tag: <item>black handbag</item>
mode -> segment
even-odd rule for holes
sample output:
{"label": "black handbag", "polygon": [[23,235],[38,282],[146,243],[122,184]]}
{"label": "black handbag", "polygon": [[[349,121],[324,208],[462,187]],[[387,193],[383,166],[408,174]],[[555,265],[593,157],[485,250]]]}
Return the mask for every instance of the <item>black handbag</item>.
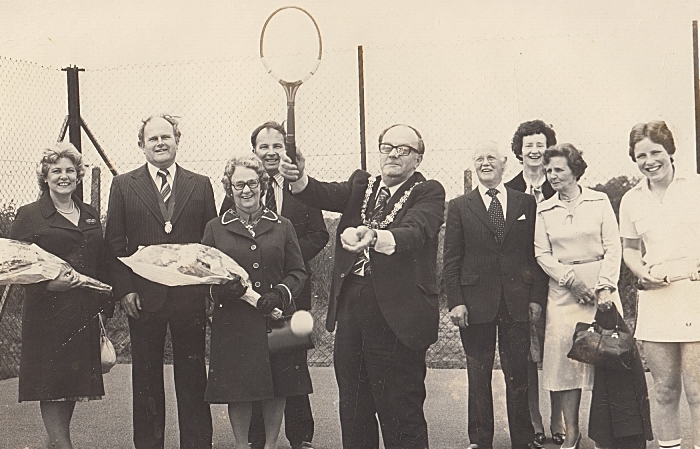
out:
{"label": "black handbag", "polygon": [[[618,370],[631,370],[634,351],[635,340],[631,333],[622,331],[618,323],[613,330],[603,329],[595,320],[591,323],[577,322],[574,333],[572,347],[567,356],[568,358],[607,369]],[[619,317],[614,304],[612,310]]]}
{"label": "black handbag", "polygon": [[282,318],[278,320],[268,319],[268,341],[269,353],[273,355],[284,351],[305,350],[313,349],[315,346],[312,337],[313,319],[310,313],[306,311],[297,311],[293,297],[289,305],[285,309]]}

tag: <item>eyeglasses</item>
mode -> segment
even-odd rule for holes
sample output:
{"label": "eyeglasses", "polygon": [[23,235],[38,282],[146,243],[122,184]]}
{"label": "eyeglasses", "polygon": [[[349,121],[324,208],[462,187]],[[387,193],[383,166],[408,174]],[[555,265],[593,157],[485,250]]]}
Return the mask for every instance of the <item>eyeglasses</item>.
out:
{"label": "eyeglasses", "polygon": [[409,145],[393,145],[386,143],[380,143],[379,146],[379,152],[383,154],[390,154],[396,148],[398,156],[405,156],[409,155],[411,151],[415,151],[417,153],[421,154],[417,149]]}
{"label": "eyeglasses", "polygon": [[247,181],[238,181],[234,183],[232,183],[232,187],[236,190],[240,191],[244,189],[246,185],[251,189],[251,190],[256,188],[259,187],[260,183],[259,179],[251,179]]}

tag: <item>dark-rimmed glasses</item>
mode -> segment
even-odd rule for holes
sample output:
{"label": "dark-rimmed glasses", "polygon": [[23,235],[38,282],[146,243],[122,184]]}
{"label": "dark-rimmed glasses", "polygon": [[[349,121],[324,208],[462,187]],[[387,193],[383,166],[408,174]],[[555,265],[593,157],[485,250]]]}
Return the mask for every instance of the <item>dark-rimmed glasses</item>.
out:
{"label": "dark-rimmed glasses", "polygon": [[259,187],[260,183],[259,179],[251,179],[247,181],[238,181],[232,184],[233,189],[240,191],[244,189],[246,185],[251,189],[251,190],[256,188]]}
{"label": "dark-rimmed glasses", "polygon": [[401,156],[405,156],[409,155],[411,151],[415,151],[417,153],[421,154],[417,149],[409,145],[401,144],[403,145],[393,145],[386,143],[380,143],[379,146],[379,152],[383,154],[390,154],[395,148],[398,155]]}

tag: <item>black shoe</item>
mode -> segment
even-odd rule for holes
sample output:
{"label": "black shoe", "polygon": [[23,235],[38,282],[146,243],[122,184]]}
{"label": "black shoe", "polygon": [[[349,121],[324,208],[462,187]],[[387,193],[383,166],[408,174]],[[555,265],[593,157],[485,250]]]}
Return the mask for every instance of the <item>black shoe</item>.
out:
{"label": "black shoe", "polygon": [[310,442],[303,442],[297,445],[293,445],[292,444],[291,449],[313,449],[313,447]]}
{"label": "black shoe", "polygon": [[552,432],[552,440],[554,444],[561,446],[564,442],[566,434],[564,432],[558,433]]}
{"label": "black shoe", "polygon": [[477,444],[473,443],[475,444],[470,444],[467,449],[492,449],[492,447],[490,446],[481,445]]}
{"label": "black shoe", "polygon": [[534,441],[541,445],[545,444],[547,439],[545,433],[543,432],[536,432]]}
{"label": "black shoe", "polygon": [[532,442],[527,444],[527,449],[543,449],[543,445],[536,441],[534,441]]}

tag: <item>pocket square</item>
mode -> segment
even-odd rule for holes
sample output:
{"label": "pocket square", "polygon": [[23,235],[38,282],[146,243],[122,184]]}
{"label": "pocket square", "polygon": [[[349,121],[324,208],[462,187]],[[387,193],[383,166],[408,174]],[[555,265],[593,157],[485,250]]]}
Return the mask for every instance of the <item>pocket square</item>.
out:
{"label": "pocket square", "polygon": [[524,214],[520,216],[517,220],[519,221],[524,220],[526,219],[526,215]]}

